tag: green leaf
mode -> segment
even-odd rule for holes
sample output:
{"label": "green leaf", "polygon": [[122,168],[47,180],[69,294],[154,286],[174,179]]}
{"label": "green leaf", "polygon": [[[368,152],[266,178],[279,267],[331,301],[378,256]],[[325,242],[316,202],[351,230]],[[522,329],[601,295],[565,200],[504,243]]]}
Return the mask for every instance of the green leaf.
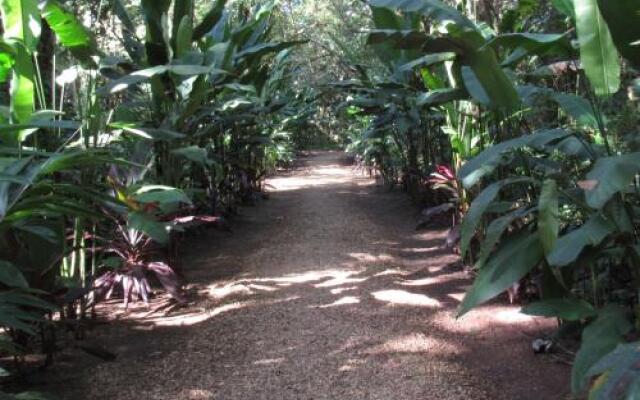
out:
{"label": "green leaf", "polygon": [[588,382],[590,369],[601,359],[615,348],[623,339],[623,335],[630,331],[632,327],[626,317],[624,310],[616,306],[610,305],[599,311],[597,319],[590,323],[584,330],[582,334],[582,344],[575,358],[572,370],[571,382],[572,392],[577,393],[584,389]]}
{"label": "green leaf", "polygon": [[425,67],[440,63],[447,61],[451,61],[455,59],[456,54],[452,52],[443,52],[441,53],[429,54],[412,61],[399,67],[399,71],[410,71],[417,67]]}
{"label": "green leaf", "polygon": [[437,0],[372,0],[368,3],[374,7],[382,7],[401,11],[407,13],[418,13],[442,23],[453,22],[462,28],[476,30],[475,24],[457,10]]}
{"label": "green leaf", "polygon": [[158,203],[158,204],[164,213],[182,203],[187,204],[191,204],[191,200],[189,198],[182,190],[168,186],[152,185],[146,185],[134,191],[134,199],[142,203]]}
{"label": "green leaf", "polygon": [[127,89],[132,86],[148,81],[155,76],[170,72],[177,75],[184,76],[190,76],[207,74],[212,73],[224,73],[224,71],[217,70],[209,66],[193,65],[159,65],[153,67],[137,71],[121,78],[110,82],[97,90],[97,94],[104,95],[113,94]]}
{"label": "green leaf", "polygon": [[128,228],[135,229],[144,233],[156,241],[161,244],[167,243],[169,239],[169,235],[166,224],[156,221],[154,218],[147,214],[142,212],[130,212],[128,215]]}
{"label": "green leaf", "polygon": [[236,54],[236,59],[258,59],[268,54],[273,53],[277,53],[288,48],[309,42],[304,40],[302,41],[293,41],[274,43],[261,43],[244,49]]}
{"label": "green leaf", "polygon": [[563,111],[581,125],[597,129],[599,126],[591,105],[587,100],[580,96],[568,93],[559,92],[549,89],[531,85],[522,85],[517,88],[519,95],[525,103],[531,106],[535,106],[538,99],[546,99],[557,103]]}
{"label": "green leaf", "polygon": [[469,188],[477,184],[482,178],[491,174],[503,161],[504,154],[509,151],[527,147],[541,147],[553,141],[561,139],[569,135],[569,132],[563,129],[550,129],[548,130],[540,130],[528,135],[524,135],[517,138],[498,143],[489,147],[472,159],[467,161],[461,168],[459,172],[459,176],[464,186]]}
{"label": "green leaf", "polygon": [[511,79],[504,73],[497,61],[496,55],[493,50],[488,47],[466,55],[466,59],[471,70],[470,71],[463,67],[463,81],[465,86],[471,95],[478,101],[488,107],[510,111],[516,109],[520,106],[520,99]]}
{"label": "green leaf", "polygon": [[193,29],[191,18],[187,16],[185,16],[180,23],[180,24],[176,33],[175,44],[175,48],[174,50],[176,58],[181,57],[189,51],[190,51],[192,47],[192,43]]}
{"label": "green leaf", "polygon": [[2,14],[2,23],[4,30],[3,38],[8,39],[16,39],[22,42],[25,48],[26,52],[30,54],[36,51],[41,31],[40,16],[38,8],[38,0],[0,0],[0,10]]}
{"label": "green leaf", "polygon": [[447,103],[456,100],[464,98],[464,91],[459,89],[454,89],[448,88],[446,89],[438,89],[432,90],[428,92],[420,94],[416,99],[416,104],[423,107],[425,106],[430,107],[439,105]]}
{"label": "green leaf", "polygon": [[55,0],[46,0],[40,4],[42,16],[56,35],[58,41],[74,55],[79,60],[85,64],[93,67],[97,67],[94,61],[91,57],[97,53],[97,45],[92,35],[79,21],[74,14],[67,10]]}
{"label": "green leaf", "polygon": [[80,128],[80,123],[76,121],[58,120],[35,120],[31,119],[29,122],[21,124],[11,124],[7,125],[3,124],[0,124],[0,133],[5,133],[16,132],[21,130],[36,129],[51,129],[72,130],[76,130]]}
{"label": "green leaf", "polygon": [[550,53],[557,54],[569,54],[572,50],[570,42],[567,34],[552,34],[530,33],[506,33],[498,36],[489,41],[485,46],[491,47],[495,49],[502,48],[513,50],[517,48],[524,48],[528,53],[541,55]]}
{"label": "green leaf", "polygon": [[559,318],[568,321],[580,321],[597,315],[596,311],[591,304],[581,299],[569,298],[554,298],[535,302],[527,306],[522,308],[521,312],[528,315]]}
{"label": "green leaf", "polygon": [[482,217],[496,197],[502,188],[508,185],[522,183],[528,183],[533,182],[533,178],[523,177],[511,178],[496,182],[488,186],[475,198],[463,220],[461,226],[461,236],[460,245],[462,257],[464,258],[471,240],[477,229]]}
{"label": "green leaf", "polygon": [[202,21],[198,24],[194,30],[193,35],[193,40],[196,41],[200,40],[201,38],[214,28],[214,27],[220,20],[222,16],[227,0],[216,0],[212,7],[209,11],[204,17]]}
{"label": "green leaf", "polygon": [[558,193],[556,180],[551,179],[546,179],[543,183],[540,196],[538,202],[538,221],[537,225],[539,238],[546,255],[550,253],[554,246],[559,233],[558,208]]}
{"label": "green leaf", "polygon": [[615,399],[636,400],[639,394],[640,384],[640,347],[640,342],[632,343],[621,343],[614,350],[603,357],[591,367],[587,373],[587,377],[601,376],[593,384],[589,394],[589,400],[606,400]]}
{"label": "green leaf", "polygon": [[594,214],[580,227],[564,235],[557,239],[553,248],[547,256],[547,260],[551,266],[562,267],[574,262],[579,256],[586,246],[596,246],[602,242],[605,238],[615,230],[613,223],[606,219],[600,214]]}
{"label": "green leaf", "polygon": [[21,288],[28,288],[28,283],[20,270],[14,266],[14,265],[7,261],[0,260],[0,283],[10,287]]}
{"label": "green leaf", "polygon": [[481,244],[480,251],[476,265],[476,267],[482,268],[491,255],[494,248],[508,227],[516,220],[524,217],[535,210],[535,208],[520,208],[494,220],[489,225],[486,230],[484,238]]}
{"label": "green leaf", "polygon": [[210,165],[211,161],[208,157],[206,149],[194,145],[190,146],[172,150],[171,153],[177,155],[181,156],[193,162],[200,164],[204,166]]}
{"label": "green leaf", "polygon": [[[12,114],[14,118],[13,123],[25,123],[29,121],[35,108],[35,80],[34,68],[31,55],[25,47],[20,43],[15,43],[16,54],[10,88],[10,93],[11,97],[10,104]],[[15,137],[13,143],[17,142],[17,137]]]}
{"label": "green leaf", "polygon": [[576,16],[576,27],[580,50],[581,62],[587,76],[597,96],[608,96],[617,92],[620,85],[620,66],[618,53],[612,39],[609,29],[598,8],[597,0],[573,0]]}
{"label": "green leaf", "polygon": [[640,15],[640,3],[634,0],[620,0],[616,1],[606,0],[598,0],[598,6],[601,13],[608,26],[614,42],[618,50],[625,58],[633,63],[636,68],[640,67],[640,48],[637,44],[640,40],[640,24],[638,23]]}
{"label": "green leaf", "polygon": [[458,317],[462,316],[473,308],[487,301],[503,292],[514,283],[518,281],[541,262],[543,258],[543,251],[537,236],[525,230],[506,239],[486,265],[482,267],[472,286],[466,294],[458,311]]}
{"label": "green leaf", "polygon": [[576,17],[573,2],[573,0],[552,0],[551,3],[558,11],[575,21]]}
{"label": "green leaf", "polygon": [[634,179],[636,174],[640,172],[640,152],[599,158],[591,170],[586,177],[587,188],[585,190],[586,201],[589,206],[595,209],[600,209],[616,194],[627,189]]}

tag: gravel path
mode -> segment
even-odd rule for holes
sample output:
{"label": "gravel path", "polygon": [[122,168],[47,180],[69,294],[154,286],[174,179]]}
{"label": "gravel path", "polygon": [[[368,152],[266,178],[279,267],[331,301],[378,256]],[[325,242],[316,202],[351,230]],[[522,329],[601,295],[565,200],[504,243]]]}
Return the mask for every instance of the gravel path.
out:
{"label": "gravel path", "polygon": [[307,166],[287,175],[270,179],[272,198],[256,207],[244,209],[233,234],[214,232],[184,245],[183,269],[200,298],[193,306],[163,315],[141,311],[88,335],[119,354],[116,362],[105,363],[73,350],[60,355],[55,373],[67,379],[47,388],[65,399],[247,399],[315,399],[466,399],[565,399],[569,369],[546,356],[535,356],[530,349],[531,338],[551,328],[551,321],[523,317],[501,299],[455,321],[455,310],[470,280],[461,270],[457,257],[441,249],[445,232],[415,233],[416,212],[403,194],[385,190],[347,166],[342,166],[340,153],[320,153],[307,159]]}

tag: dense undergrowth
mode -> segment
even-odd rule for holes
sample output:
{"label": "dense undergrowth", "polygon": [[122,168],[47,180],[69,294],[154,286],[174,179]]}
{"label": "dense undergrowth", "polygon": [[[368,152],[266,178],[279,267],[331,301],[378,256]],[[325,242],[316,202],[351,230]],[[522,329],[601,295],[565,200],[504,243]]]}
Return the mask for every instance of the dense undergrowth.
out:
{"label": "dense undergrowth", "polygon": [[358,74],[330,86],[346,94],[344,114],[365,129],[354,133],[349,148],[364,163],[377,168],[390,185],[402,184],[414,199],[424,206],[422,226],[444,212],[453,220],[447,244],[459,244],[462,256],[478,273],[459,309],[460,316],[507,290],[514,296],[528,294],[530,302],[522,312],[559,319],[559,330],[553,339],[557,344],[582,339],[573,361],[571,388],[576,395],[588,390],[592,399],[635,399],[640,393],[637,364],[640,359],[640,342],[635,342],[640,328],[638,228],[640,154],[638,150],[637,68],[640,58],[639,2],[627,1],[572,0],[495,2],[441,2],[437,0],[372,0],[368,45],[376,52],[384,68],[356,66]]}
{"label": "dense undergrowth", "polygon": [[[157,288],[164,288],[176,303],[185,302],[175,257],[180,237],[197,226],[222,226],[239,206],[260,200],[265,175],[291,163],[297,149],[343,146],[362,164],[377,169],[388,186],[401,185],[424,210],[423,226],[444,214],[452,221],[447,245],[456,246],[478,275],[460,307],[460,316],[509,289],[512,294],[529,297],[524,313],[558,318],[559,329],[552,342],[581,341],[573,360],[572,391],[598,399],[622,399],[638,397],[640,253],[638,178],[639,169],[637,68],[640,61],[640,4],[634,1],[579,0],[507,1],[372,0],[368,2],[141,0],[62,1],[2,0],[2,40],[0,44],[0,267],[0,353],[15,358],[14,368],[0,373],[19,377],[26,354],[43,353],[48,366],[64,332],[79,332],[98,301],[115,294],[125,301],[147,301]],[[36,393],[0,394],[8,398],[39,398]]]}
{"label": "dense undergrowth", "polygon": [[[261,198],[264,176],[292,162],[301,130],[310,130],[308,120],[314,114],[313,100],[290,88],[290,51],[306,42],[297,39],[281,40],[272,31],[277,11],[275,2],[225,4],[224,0],[202,4],[187,0],[145,0],[137,4],[119,0],[90,2],[70,1],[5,0],[1,2],[3,35],[0,45],[0,80],[4,81],[0,117],[0,325],[4,328],[0,340],[0,352],[14,357],[14,371],[0,369],[2,376],[21,375],[26,354],[45,353],[44,366],[49,365],[62,336],[83,336],[83,328],[96,303],[115,294],[123,298],[125,308],[130,301],[148,301],[156,287],[163,287],[176,303],[186,301],[174,261],[178,238],[196,225],[223,225],[241,204],[251,204]],[[37,393],[0,394],[4,398],[39,398]]]}

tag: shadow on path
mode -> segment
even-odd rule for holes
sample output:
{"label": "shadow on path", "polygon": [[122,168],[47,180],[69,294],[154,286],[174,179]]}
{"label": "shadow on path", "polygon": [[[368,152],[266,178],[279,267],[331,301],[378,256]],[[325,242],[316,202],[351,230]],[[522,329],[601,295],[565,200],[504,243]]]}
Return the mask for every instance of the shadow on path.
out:
{"label": "shadow on path", "polygon": [[47,388],[67,399],[408,399],[566,399],[568,369],[543,356],[533,356],[529,338],[551,328],[553,322],[519,315],[518,308],[495,301],[455,321],[455,310],[470,282],[459,266],[457,257],[441,249],[445,232],[414,233],[415,212],[404,195],[384,190],[341,163],[340,153],[321,153],[309,159],[306,166],[286,176],[279,176],[268,181],[274,188],[270,201],[258,207],[245,209],[233,235],[213,232],[184,246],[183,266],[192,290],[199,294],[197,303],[165,315],[144,310],[96,332],[97,339],[119,353],[117,362],[101,363],[74,351],[64,352],[54,373],[68,380]]}

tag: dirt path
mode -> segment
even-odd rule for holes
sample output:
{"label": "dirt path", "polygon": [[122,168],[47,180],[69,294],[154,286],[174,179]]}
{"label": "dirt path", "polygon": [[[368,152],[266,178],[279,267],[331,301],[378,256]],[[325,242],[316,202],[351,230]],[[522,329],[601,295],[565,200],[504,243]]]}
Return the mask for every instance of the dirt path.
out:
{"label": "dirt path", "polygon": [[445,232],[415,233],[416,212],[403,194],[386,191],[342,164],[339,153],[322,153],[308,160],[308,167],[289,175],[269,180],[274,189],[270,201],[245,210],[232,235],[216,232],[185,245],[185,273],[202,298],[188,309],[160,317],[156,313],[139,319],[127,319],[89,335],[120,354],[116,362],[102,364],[79,352],[68,352],[60,357],[57,372],[68,380],[49,389],[68,399],[249,399],[338,399],[521,399],[565,399],[569,369],[544,356],[535,356],[530,349],[530,338],[549,328],[549,321],[524,318],[514,308],[497,301],[456,322],[454,312],[469,281],[454,256],[440,249]]}

